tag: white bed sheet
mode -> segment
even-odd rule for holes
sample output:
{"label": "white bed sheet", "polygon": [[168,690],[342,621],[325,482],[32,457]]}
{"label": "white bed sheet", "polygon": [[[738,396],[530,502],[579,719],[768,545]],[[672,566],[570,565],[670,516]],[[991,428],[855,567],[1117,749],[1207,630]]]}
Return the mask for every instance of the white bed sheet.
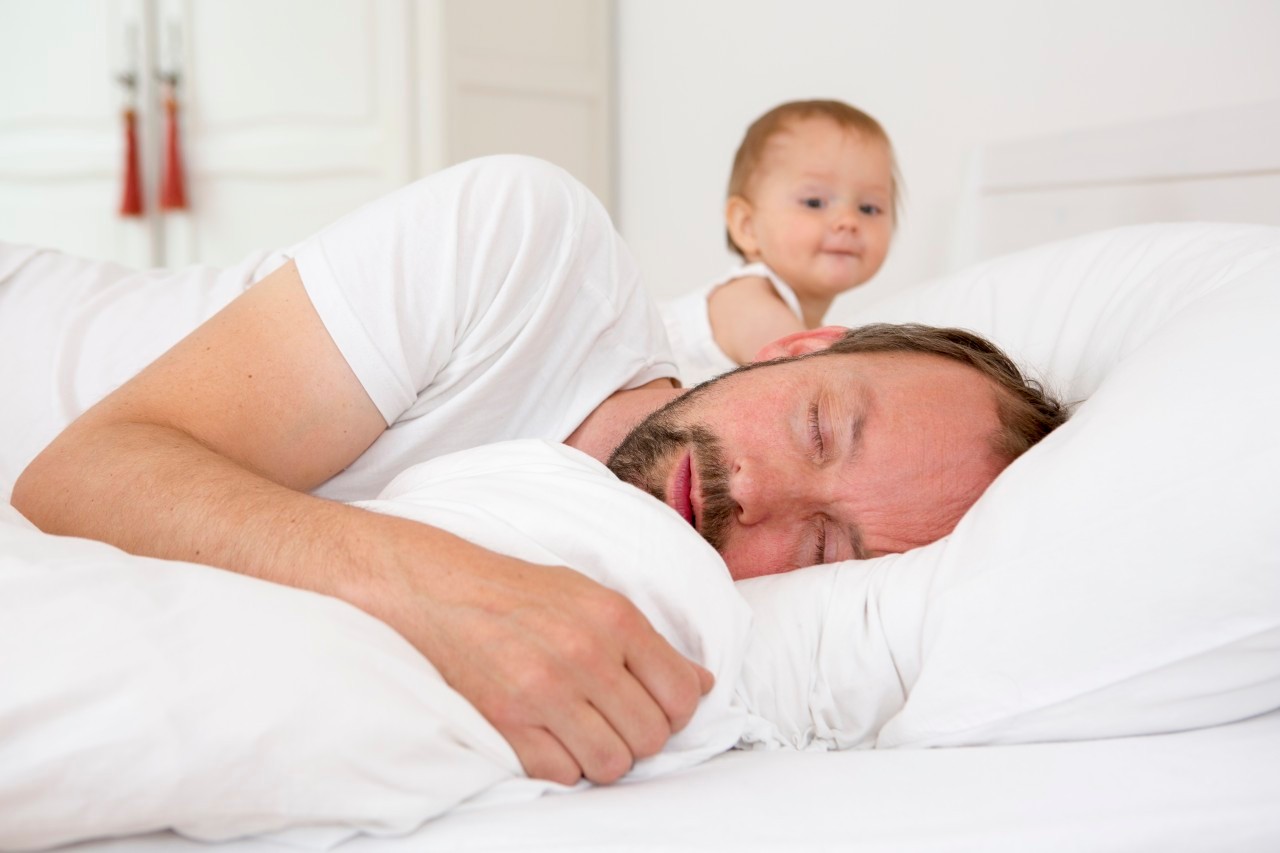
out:
{"label": "white bed sheet", "polygon": [[[748,851],[857,849],[860,853],[928,851],[1163,851],[1280,851],[1280,711],[1230,725],[1165,735],[1098,741],[929,750],[855,751],[829,753],[731,752],[682,773],[643,782],[544,797],[535,801],[456,812],[401,838],[356,838],[336,848],[339,853],[389,853],[545,851]],[[208,846],[165,833],[63,848],[80,853],[279,853],[287,848],[260,840]]]}

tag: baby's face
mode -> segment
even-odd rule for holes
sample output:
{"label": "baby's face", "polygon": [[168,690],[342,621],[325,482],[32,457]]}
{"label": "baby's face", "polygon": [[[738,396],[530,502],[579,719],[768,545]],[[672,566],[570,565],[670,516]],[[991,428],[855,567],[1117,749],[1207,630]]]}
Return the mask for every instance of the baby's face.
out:
{"label": "baby's face", "polygon": [[759,171],[748,187],[750,213],[742,235],[737,241],[750,261],[764,261],[801,296],[828,300],[870,279],[879,269],[887,253],[894,226],[892,158],[889,148],[881,141],[842,127],[825,116],[795,122],[769,140]]}

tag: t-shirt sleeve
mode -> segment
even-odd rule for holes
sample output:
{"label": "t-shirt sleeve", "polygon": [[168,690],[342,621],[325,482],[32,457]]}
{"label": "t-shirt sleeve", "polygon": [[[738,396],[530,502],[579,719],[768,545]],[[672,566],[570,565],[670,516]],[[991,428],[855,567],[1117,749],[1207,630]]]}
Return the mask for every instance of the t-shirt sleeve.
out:
{"label": "t-shirt sleeve", "polygon": [[[656,313],[647,304],[633,264],[596,199],[583,187],[555,166],[525,157],[504,156],[471,161],[430,176],[363,207],[298,246],[293,255],[306,290],[329,333],[388,424],[417,412],[473,366],[491,363],[507,348],[545,348],[544,359],[573,348],[565,342],[575,331],[574,311],[611,314],[605,325],[637,328],[622,337],[636,344],[628,374],[613,390],[674,372]],[[530,340],[529,325],[546,327],[542,339]]]}
{"label": "t-shirt sleeve", "polygon": [[453,345],[454,309],[453,269],[457,244],[451,245],[447,235],[456,230],[449,221],[446,198],[431,180],[423,180],[360,208],[310,238],[294,251],[294,260],[307,293],[332,339],[389,425],[414,402],[416,391],[447,359]]}

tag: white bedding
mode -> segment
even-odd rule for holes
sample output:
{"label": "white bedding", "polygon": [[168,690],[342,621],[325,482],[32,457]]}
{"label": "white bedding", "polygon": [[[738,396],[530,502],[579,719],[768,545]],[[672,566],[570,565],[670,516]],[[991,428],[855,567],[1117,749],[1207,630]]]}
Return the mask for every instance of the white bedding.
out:
{"label": "white bedding", "polygon": [[[1277,843],[1275,818],[1262,819],[1241,778],[1274,792],[1276,737],[1274,722],[1220,727],[1280,707],[1280,449],[1267,426],[1279,420],[1280,231],[1224,226],[1151,227],[1109,232],[1005,258],[904,297],[867,318],[963,325],[989,334],[1073,397],[1089,397],[1073,421],[1007,470],[947,540],[908,554],[729,585],[717,558],[675,514],[567,449],[527,443],[436,460],[393,482],[380,509],[430,519],[500,549],[580,567],[624,589],[679,647],[716,671],[719,686],[668,752],[638,769],[641,776],[685,767],[733,743],[816,749],[996,744],[1110,738],[1220,725],[1210,732],[1124,741],[947,751],[854,753],[826,759],[737,755],[661,780],[476,811],[430,824],[415,836],[429,849],[528,849],[531,834],[506,834],[508,816],[572,813],[577,825],[546,833],[594,849],[627,849],[630,837],[654,840],[664,831],[629,812],[634,837],[607,830],[573,801],[644,805],[683,792],[672,819],[695,820],[703,796],[719,804],[715,823],[747,826],[732,849],[777,847],[768,817],[869,801],[867,841],[906,850],[996,820],[973,837],[975,850],[1018,839],[1051,850],[1054,816],[1075,814],[1060,795],[1078,796],[1099,827],[1152,826],[1140,799],[1111,817],[1084,772],[1095,761],[1103,791],[1123,772],[1145,781],[1170,744],[1188,744],[1187,784],[1155,787],[1149,807],[1166,821],[1214,771],[1229,774],[1244,831]],[[97,543],[50,539],[13,523],[0,526],[0,647],[34,649],[1,662],[0,733],[0,848],[173,826],[193,837],[213,839],[275,832],[294,842],[331,843],[354,833],[405,833],[472,795],[526,800],[548,786],[516,779],[512,753],[393,631],[335,601],[198,567],[129,558]],[[934,776],[955,784],[957,824],[900,835],[903,800]],[[733,785],[705,790],[689,781],[719,778],[744,773],[743,807],[732,810]],[[1039,789],[1027,779],[1062,756],[1064,784]],[[1020,824],[1004,804],[1042,804],[1045,826]],[[816,845],[845,830],[844,821],[820,821],[809,830]],[[1218,736],[1229,760],[1219,769],[1205,755]],[[1226,833],[1226,807],[1203,821]],[[740,594],[755,613],[750,632]],[[816,791],[829,782],[840,799]]]}
{"label": "white bedding", "polygon": [[[431,665],[389,627],[340,601],[206,567],[133,557],[100,542],[45,536],[6,506],[0,518],[0,648],[33,650],[0,661],[0,849],[29,849],[105,834],[126,834],[169,826],[206,841],[263,834],[324,848],[360,832],[402,834],[480,794],[503,800],[534,798],[553,785],[524,778],[514,752],[480,714],[449,688]],[[711,670],[718,680],[688,726],[659,754],[638,764],[629,775],[638,780],[690,766],[734,746],[746,716],[734,693],[750,615],[715,551],[660,502],[613,477],[600,463],[568,447],[524,440],[441,457],[399,476],[369,508],[430,522],[532,562],[570,565],[629,596],[676,647]]]}
{"label": "white bedding", "polygon": [[[1174,734],[1109,740],[961,749],[852,751],[820,754],[790,751],[726,753],[690,770],[637,785],[587,789],[570,795],[458,811],[400,838],[356,838],[338,848],[341,853],[515,853],[519,851],[622,853],[657,850],[708,853],[857,850],[861,853],[1148,853],[1275,853],[1280,841],[1280,712],[1235,724]],[[251,839],[212,848],[163,833],[69,848],[78,853],[284,853],[290,848]]]}
{"label": "white bedding", "polygon": [[[1280,448],[1272,426],[1280,420],[1280,229],[1244,226],[1182,225],[1125,227],[1001,258],[871,309],[866,319],[962,325],[988,335],[1043,372],[1069,399],[1085,399],[1071,421],[1003,473],[947,539],[907,554],[739,584],[758,615],[754,639],[788,652],[786,660],[750,654],[745,679],[782,687],[773,717],[810,717],[817,733],[867,689],[848,679],[840,658],[857,648],[859,669],[890,695],[857,744],[884,747],[988,744],[1124,736],[1218,724],[1280,707]],[[772,604],[781,595],[855,609],[863,620],[791,620]],[[878,647],[892,658],[892,670],[868,651]]]}

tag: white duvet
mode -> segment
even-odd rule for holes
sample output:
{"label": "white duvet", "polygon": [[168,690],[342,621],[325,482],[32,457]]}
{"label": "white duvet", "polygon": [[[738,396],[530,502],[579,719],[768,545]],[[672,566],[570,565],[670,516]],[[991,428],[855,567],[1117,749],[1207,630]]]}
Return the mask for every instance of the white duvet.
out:
{"label": "white duvet", "polygon": [[[1220,724],[1280,707],[1280,446],[1271,435],[1280,417],[1280,231],[1264,228],[1200,225],[1122,229],[1021,253],[905,295],[865,318],[962,325],[988,334],[1082,403],[1073,421],[1007,470],[946,540],[904,555],[811,569],[732,585],[719,559],[677,515],[571,449],[519,441],[437,459],[404,473],[370,508],[431,522],[527,560],[571,565],[628,594],[679,649],[714,671],[718,685],[664,753],[636,766],[631,779],[679,769],[733,745],[822,749],[952,745],[1107,737]],[[43,536],[9,509],[0,522],[0,798],[0,848],[19,849],[168,827],[201,840],[260,835],[325,846],[355,833],[402,833],[463,802],[536,796],[551,786],[522,779],[514,755],[498,735],[392,630],[342,602],[206,568],[130,557],[99,543]]]}
{"label": "white duvet", "polygon": [[[197,565],[133,557],[96,541],[45,536],[7,506],[0,529],[0,723],[0,849],[29,849],[101,835],[131,834],[166,827],[205,841],[271,833],[307,846],[329,846],[357,832],[402,833],[480,793],[505,800],[536,796],[555,785],[524,779],[516,756],[494,729],[396,631],[335,599]],[[751,617],[716,552],[660,502],[618,480],[592,458],[561,445],[527,440],[441,457],[407,471],[366,507],[439,525],[509,554],[539,563],[570,565],[631,597],[678,649],[707,666],[718,680],[688,726],[659,755],[639,763],[628,777],[636,780],[692,765],[735,745],[746,714],[733,695]]]}

